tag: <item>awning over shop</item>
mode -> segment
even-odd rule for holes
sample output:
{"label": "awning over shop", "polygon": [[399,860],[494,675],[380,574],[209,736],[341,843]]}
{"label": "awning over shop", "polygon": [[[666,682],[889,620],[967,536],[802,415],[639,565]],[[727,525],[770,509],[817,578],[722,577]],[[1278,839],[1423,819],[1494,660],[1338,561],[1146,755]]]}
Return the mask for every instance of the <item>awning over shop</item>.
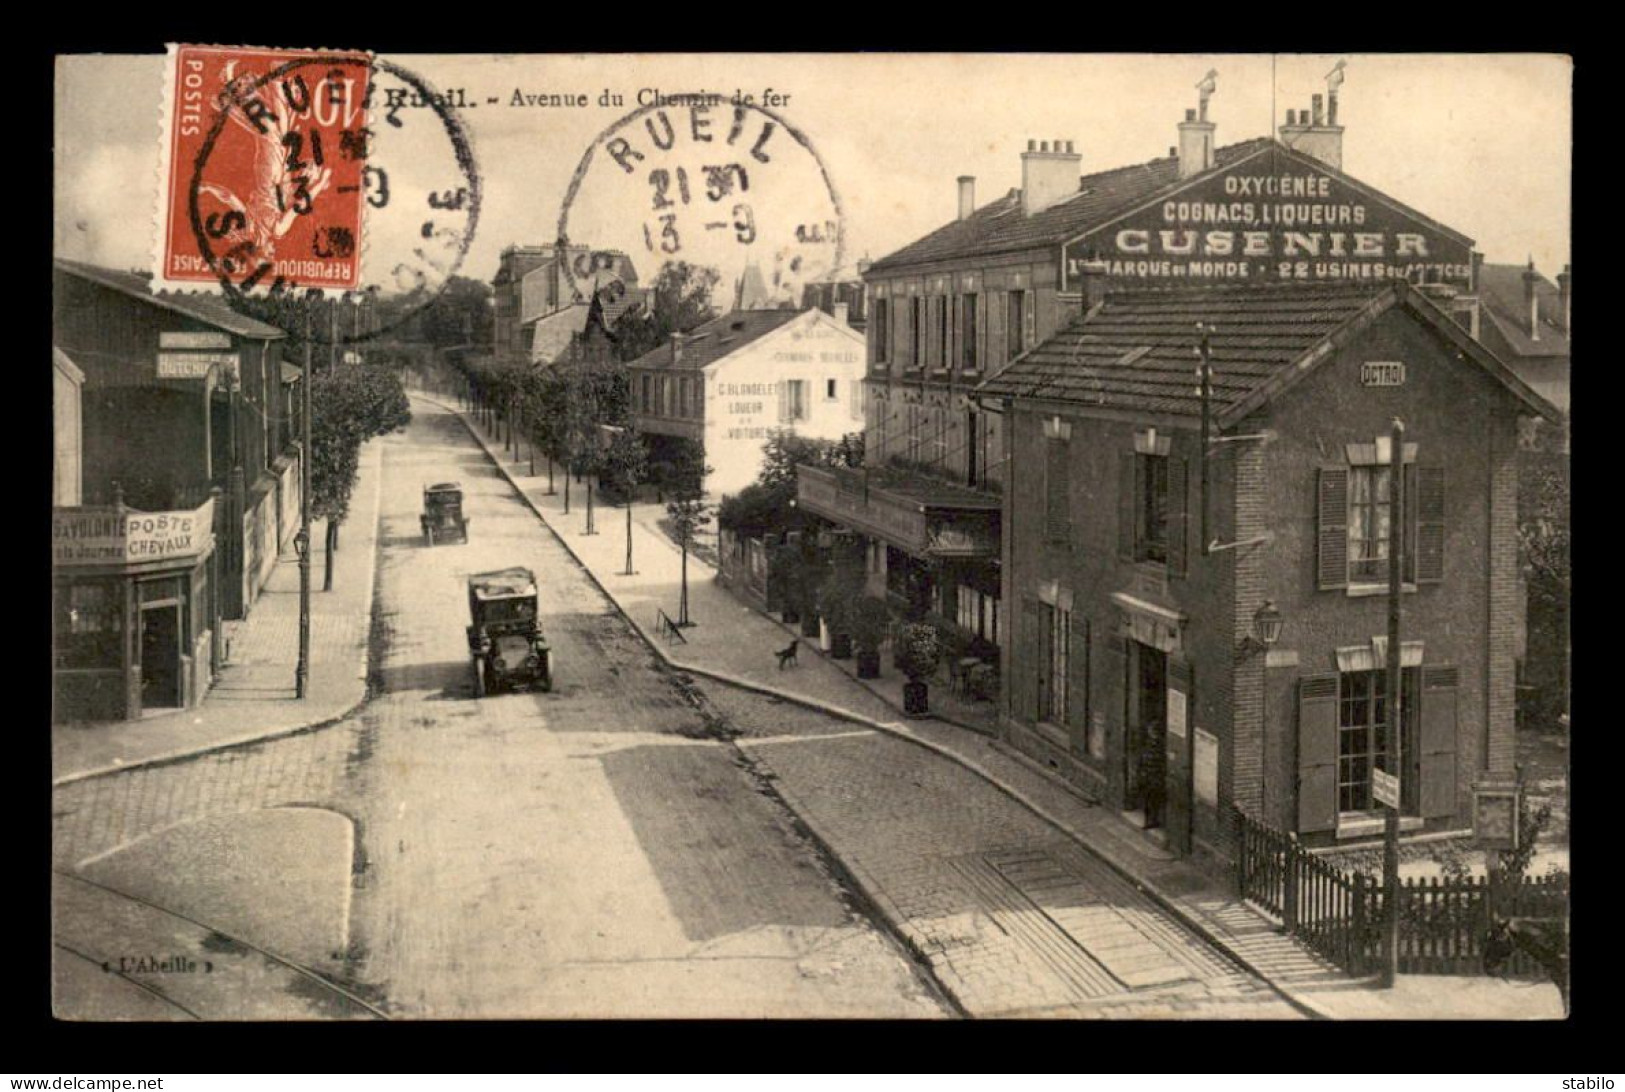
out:
{"label": "awning over shop", "polygon": [[819,516],[887,542],[918,558],[994,559],[999,556],[998,523],[1001,501],[991,494],[895,469],[845,469],[799,466],[798,471],[798,505]]}

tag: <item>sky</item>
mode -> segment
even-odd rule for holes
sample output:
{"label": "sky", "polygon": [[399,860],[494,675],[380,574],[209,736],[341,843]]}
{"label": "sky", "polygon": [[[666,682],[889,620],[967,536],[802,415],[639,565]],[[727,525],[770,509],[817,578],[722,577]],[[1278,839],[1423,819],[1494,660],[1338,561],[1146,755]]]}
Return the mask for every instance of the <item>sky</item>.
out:
{"label": "sky", "polygon": [[[1307,108],[1337,60],[1347,61],[1339,100],[1344,172],[1474,239],[1488,262],[1534,263],[1550,277],[1569,261],[1573,67],[1567,57],[1544,55],[1040,55],[859,54],[845,55],[383,55],[442,92],[460,87],[477,108],[460,110],[480,174],[483,207],[460,272],[489,281],[505,246],[552,242],[572,177],[592,149],[568,222],[571,239],[632,252],[654,245],[636,231],[651,195],[643,175],[626,181],[605,152],[605,131],[640,138],[643,118],[624,125],[641,92],[777,95],[772,113],[805,137],[805,146],[774,136],[772,163],[758,167],[738,148],[735,155],[752,171],[760,241],[750,253],[764,268],[798,253],[827,266],[834,248],[788,241],[793,227],[841,213],[846,261],[882,257],[955,218],[958,176],[973,175],[978,206],[1021,184],[1020,154],[1029,139],[1073,141],[1085,174],[1167,155],[1185,110],[1197,106],[1196,84],[1212,69],[1218,75],[1209,110],[1220,146],[1269,134],[1289,109]],[[56,83],[54,246],[57,255],[120,268],[151,267],[159,183],[163,56],[59,56]],[[445,187],[455,166],[428,111],[415,111],[399,131],[381,127],[402,189]],[[367,270],[375,257],[409,245],[417,222],[404,214],[368,221]],[[584,94],[586,108],[511,105],[515,95]],[[715,137],[726,135],[728,107],[719,109]],[[619,106],[598,104],[605,92],[622,97]],[[713,238],[732,237],[732,222]]]}

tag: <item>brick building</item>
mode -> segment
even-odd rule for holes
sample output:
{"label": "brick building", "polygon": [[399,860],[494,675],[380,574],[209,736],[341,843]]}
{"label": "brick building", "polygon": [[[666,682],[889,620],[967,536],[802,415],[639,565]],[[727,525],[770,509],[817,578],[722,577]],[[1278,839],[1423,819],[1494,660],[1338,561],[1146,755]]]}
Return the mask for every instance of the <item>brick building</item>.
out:
{"label": "brick building", "polygon": [[[1148,826],[1162,826],[1172,849],[1226,851],[1229,804],[1316,845],[1373,836],[1382,830],[1370,773],[1387,746],[1384,667],[1391,419],[1404,419],[1406,571],[1403,605],[1402,830],[1427,832],[1470,828],[1473,783],[1484,775],[1512,773],[1515,635],[1522,607],[1517,592],[1517,442],[1520,418],[1558,414],[1418,288],[1390,283],[1232,285],[1106,292],[1064,329],[981,384],[974,398],[1006,418],[1004,459],[1019,469],[1005,495],[1003,593],[1016,625],[1006,652],[1002,723],[1017,746]],[[1200,398],[1194,376],[1199,323],[1211,326],[1212,434],[1204,486]],[[1268,602],[1281,619],[1279,641],[1265,649],[1254,632]]]}

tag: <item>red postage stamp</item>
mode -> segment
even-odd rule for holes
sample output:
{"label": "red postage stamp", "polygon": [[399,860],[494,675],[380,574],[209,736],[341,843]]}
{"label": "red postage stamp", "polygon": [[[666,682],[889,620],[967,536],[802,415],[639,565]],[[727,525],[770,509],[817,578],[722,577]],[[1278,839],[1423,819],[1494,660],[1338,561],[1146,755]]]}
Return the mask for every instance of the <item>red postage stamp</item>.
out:
{"label": "red postage stamp", "polygon": [[343,290],[361,283],[370,56],[356,52],[171,45],[167,59],[163,169],[154,275],[161,284],[184,289],[215,283],[244,292],[278,285]]}

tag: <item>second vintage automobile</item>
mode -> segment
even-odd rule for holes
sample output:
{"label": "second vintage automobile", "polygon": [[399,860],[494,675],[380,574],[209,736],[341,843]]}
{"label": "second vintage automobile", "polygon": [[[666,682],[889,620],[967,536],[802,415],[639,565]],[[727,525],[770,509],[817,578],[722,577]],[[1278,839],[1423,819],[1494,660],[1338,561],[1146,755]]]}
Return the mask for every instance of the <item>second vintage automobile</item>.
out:
{"label": "second vintage automobile", "polygon": [[537,621],[537,589],[534,574],[527,568],[517,567],[472,575],[467,579],[471,623],[467,628],[475,696],[532,685],[543,691],[552,690],[551,649]]}
{"label": "second vintage automobile", "polygon": [[423,490],[423,511],[420,517],[420,522],[427,544],[432,547],[437,542],[455,541],[464,543],[468,541],[467,530],[468,520],[463,513],[462,504],[463,497],[460,482],[445,482],[425,486]]}

